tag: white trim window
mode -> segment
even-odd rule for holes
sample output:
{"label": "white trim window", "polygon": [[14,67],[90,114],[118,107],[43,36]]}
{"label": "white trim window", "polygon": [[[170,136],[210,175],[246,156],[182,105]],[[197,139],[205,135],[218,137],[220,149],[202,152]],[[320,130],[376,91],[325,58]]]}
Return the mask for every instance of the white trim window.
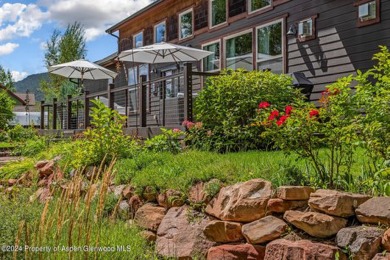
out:
{"label": "white trim window", "polygon": [[210,28],[212,28],[222,24],[226,23],[227,19],[227,0],[209,0],[209,22]]}
{"label": "white trim window", "polygon": [[141,32],[133,36],[133,48],[135,48],[142,47],[143,45],[143,32]]}
{"label": "white trim window", "polygon": [[165,42],[166,40],[166,25],[165,21],[154,26],[154,42],[156,43]]}
{"label": "white trim window", "polygon": [[226,68],[231,69],[236,69],[241,68],[245,69],[249,71],[253,70],[253,52],[252,48],[253,34],[253,30],[241,32],[224,39],[225,53]]}
{"label": "white trim window", "polygon": [[260,26],[256,28],[256,52],[257,70],[270,70],[275,73],[283,74],[284,66],[284,31],[284,20],[282,19]]}
{"label": "white trim window", "polygon": [[202,67],[203,71],[208,72],[219,71],[221,67],[221,42],[222,41],[218,40],[216,41],[207,43],[203,45],[202,46],[203,51],[204,50],[213,52],[213,54],[208,56],[207,57],[203,59]]}
{"label": "white trim window", "polygon": [[180,39],[184,39],[192,36],[193,34],[193,10],[192,8],[179,14],[179,37]]}
{"label": "white trim window", "polygon": [[250,13],[261,10],[262,9],[269,7],[272,5],[272,0],[248,0],[248,12]]}
{"label": "white trim window", "polygon": [[375,19],[377,18],[377,10],[376,1],[371,1],[366,3],[358,5],[358,15],[360,22],[363,22]]}
{"label": "white trim window", "polygon": [[308,37],[313,36],[313,20],[314,19],[310,18],[299,22],[298,27],[298,37]]}

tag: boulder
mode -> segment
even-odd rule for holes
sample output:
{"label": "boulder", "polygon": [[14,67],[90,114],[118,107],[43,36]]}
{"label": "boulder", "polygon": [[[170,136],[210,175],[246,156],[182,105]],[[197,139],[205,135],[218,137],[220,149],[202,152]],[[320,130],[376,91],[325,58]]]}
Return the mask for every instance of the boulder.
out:
{"label": "boulder", "polygon": [[202,182],[198,182],[198,183],[191,187],[189,191],[188,200],[192,203],[194,204],[207,203],[209,202],[210,196],[207,195],[205,191],[205,184]]}
{"label": "boulder", "polygon": [[240,223],[215,220],[216,221],[211,221],[205,228],[203,232],[206,237],[207,238],[212,241],[223,243],[227,243],[240,241],[243,237],[241,230],[241,225]]}
{"label": "boulder", "polygon": [[263,260],[265,253],[265,247],[257,245],[243,244],[237,245],[222,245],[210,248],[207,255],[207,260]]}
{"label": "boulder", "polygon": [[157,238],[156,234],[154,232],[146,230],[144,230],[140,232],[140,235],[149,242],[155,242]]}
{"label": "boulder", "polygon": [[128,203],[130,207],[130,212],[133,214],[135,214],[138,209],[143,205],[143,203],[141,199],[138,195],[136,195],[132,196],[129,200]]}
{"label": "boulder", "polygon": [[288,225],[282,220],[273,216],[267,216],[263,218],[247,224],[243,225],[242,232],[248,243],[255,244],[259,244],[274,240],[280,237],[284,233],[287,231]]}
{"label": "boulder", "polygon": [[168,209],[172,207],[179,207],[183,206],[185,202],[183,193],[180,192],[172,189],[168,189],[166,192],[162,193],[160,193],[157,197],[157,201],[159,205]]}
{"label": "boulder", "polygon": [[314,212],[287,211],[286,211],[284,215],[284,219],[296,227],[304,231],[310,235],[314,237],[322,238],[326,238],[335,235],[341,229],[345,227],[347,223],[347,219],[327,215],[322,213]]}
{"label": "boulder", "polygon": [[368,200],[359,206],[356,210],[356,214],[358,219],[361,223],[378,224],[390,225],[390,197],[375,197]]}
{"label": "boulder", "polygon": [[120,202],[118,208],[118,215],[121,219],[126,220],[128,220],[130,217],[130,207],[128,203],[128,202],[123,200],[123,201]]}
{"label": "boulder", "polygon": [[346,260],[346,256],[337,247],[325,244],[319,243],[314,243],[308,240],[291,241],[283,239],[279,239],[271,242],[266,246],[266,250],[264,260],[276,260],[289,259],[293,260],[310,259],[318,259],[329,260],[333,259]]}
{"label": "boulder", "polygon": [[384,249],[389,252],[390,252],[390,229],[387,229],[383,235],[381,242],[383,249]]}
{"label": "boulder", "polygon": [[204,228],[210,223],[210,218],[198,212],[196,212],[186,206],[179,207],[172,207],[167,213],[161,223],[157,231],[156,252],[163,257],[168,257],[188,259],[192,259],[193,256],[205,256],[210,248],[216,245],[216,243],[207,239],[203,233]]}
{"label": "boulder", "polygon": [[356,194],[331,190],[320,189],[310,195],[309,203],[310,209],[327,214],[340,217],[349,217],[355,215],[355,209],[360,205],[372,197],[366,195]]}
{"label": "boulder", "polygon": [[278,198],[273,198],[268,201],[267,206],[267,213],[283,213],[289,210],[303,209],[307,208],[308,204],[307,200],[295,201],[291,201],[285,200]]}
{"label": "boulder", "polygon": [[381,243],[381,238],[383,234],[383,230],[376,227],[357,226],[359,227],[350,227],[341,229],[337,234],[336,239],[337,246],[341,248],[346,249],[350,252],[351,256],[350,258],[356,260],[370,260],[378,253]]}
{"label": "boulder", "polygon": [[131,186],[127,186],[122,190],[122,194],[123,198],[128,199],[130,199],[134,194],[135,188]]}
{"label": "boulder", "polygon": [[207,213],[222,220],[242,222],[251,222],[265,216],[267,203],[272,194],[271,183],[261,179],[255,179],[242,183],[238,183],[231,186],[223,187],[215,198],[210,201],[206,208],[206,213]]}
{"label": "boulder", "polygon": [[157,231],[158,228],[165,215],[166,212],[165,208],[161,207],[148,203],[141,207],[136,211],[135,218],[135,223],[139,226],[146,229],[153,231]]}
{"label": "boulder", "polygon": [[120,198],[118,197],[122,196],[122,192],[126,186],[124,185],[118,185],[117,187],[116,185],[113,189],[113,192],[115,196],[115,197]]}
{"label": "boulder", "polygon": [[18,181],[17,179],[9,179],[8,182],[8,186],[10,187],[15,185],[19,182]]}
{"label": "boulder", "polygon": [[304,200],[308,200],[310,196],[311,193],[314,192],[314,189],[310,187],[304,186],[281,186],[277,188],[277,197],[284,200],[290,200],[295,201]]}

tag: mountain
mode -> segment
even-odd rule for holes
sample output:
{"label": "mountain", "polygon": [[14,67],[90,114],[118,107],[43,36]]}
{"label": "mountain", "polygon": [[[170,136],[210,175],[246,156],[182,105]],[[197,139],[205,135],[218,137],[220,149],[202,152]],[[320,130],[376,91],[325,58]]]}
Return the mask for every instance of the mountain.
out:
{"label": "mountain", "polygon": [[47,73],[39,73],[41,74],[36,74],[30,75],[24,79],[15,83],[16,91],[18,92],[25,93],[27,89],[28,89],[30,93],[34,93],[36,101],[39,101],[43,100],[44,95],[43,94],[39,89],[41,80],[48,80],[49,78],[49,74]]}

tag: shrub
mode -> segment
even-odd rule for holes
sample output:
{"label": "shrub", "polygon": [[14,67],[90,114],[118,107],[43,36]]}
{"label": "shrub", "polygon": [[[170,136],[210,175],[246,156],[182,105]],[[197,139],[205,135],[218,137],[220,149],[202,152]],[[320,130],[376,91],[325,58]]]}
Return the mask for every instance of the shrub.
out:
{"label": "shrub", "polygon": [[19,142],[34,138],[38,136],[37,130],[32,127],[33,126],[25,128],[19,124],[17,124],[17,125],[13,127],[8,131],[11,141]]}
{"label": "shrub", "polygon": [[166,152],[177,153],[181,151],[182,145],[181,147],[180,139],[184,134],[181,130],[177,129],[167,129],[161,128],[162,134],[154,136],[154,137],[145,141],[144,146],[147,150],[150,150],[156,152]]}
{"label": "shrub", "polygon": [[29,139],[22,143],[17,146],[13,153],[23,156],[30,156],[28,157],[34,156],[45,150],[47,147],[45,138],[40,138],[36,137],[38,138]]}
{"label": "shrub", "polygon": [[14,116],[13,112],[14,102],[9,96],[7,92],[5,90],[1,89],[0,90],[0,129],[5,129],[8,127],[8,123]]}
{"label": "shrub", "polygon": [[341,79],[329,87],[322,95],[320,108],[315,108],[314,104],[302,102],[294,104],[296,106],[287,106],[282,110],[272,106],[259,106],[259,120],[263,126],[266,126],[266,130],[262,135],[271,139],[277,147],[286,151],[292,151],[296,153],[301,157],[309,161],[317,174],[313,180],[317,180],[317,185],[322,186],[328,186],[334,188],[341,180],[341,178],[349,178],[353,160],[353,155],[356,148],[357,135],[355,127],[356,115],[357,111],[351,94],[352,90],[349,86],[352,80],[352,76]]}
{"label": "shrub", "polygon": [[292,82],[290,77],[283,75],[279,75],[268,72],[254,71],[248,72],[243,70],[233,71],[229,70],[221,73],[221,75],[209,78],[204,89],[199,94],[195,102],[196,120],[203,123],[197,127],[189,129],[189,135],[187,139],[187,143],[198,148],[209,150],[215,150],[220,152],[256,149],[264,146],[264,142],[259,137],[262,129],[253,124],[259,100],[266,100],[281,107],[295,102],[303,97],[298,90],[291,87]]}

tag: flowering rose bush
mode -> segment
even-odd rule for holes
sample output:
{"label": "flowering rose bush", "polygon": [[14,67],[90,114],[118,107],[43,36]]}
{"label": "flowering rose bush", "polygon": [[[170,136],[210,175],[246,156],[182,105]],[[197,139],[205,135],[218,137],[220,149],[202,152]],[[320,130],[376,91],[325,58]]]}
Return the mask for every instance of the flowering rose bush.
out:
{"label": "flowering rose bush", "polygon": [[[349,85],[352,78],[345,78],[328,87],[321,100],[321,108],[316,108],[313,103],[301,102],[286,106],[282,109],[278,109],[271,101],[269,107],[259,106],[257,120],[267,129],[262,134],[262,138],[267,138],[271,140],[277,148],[282,149],[288,152],[295,152],[310,163],[315,171],[316,176],[308,176],[312,183],[322,186],[336,187],[343,176],[349,176],[352,163],[352,156],[355,148],[354,143],[356,139],[356,132],[353,126],[356,114],[353,109],[354,106],[350,98],[351,92]],[[262,100],[260,103],[267,102]]]}
{"label": "flowering rose bush", "polygon": [[[186,142],[191,146],[199,149],[208,150],[212,150],[220,152],[237,151],[263,148],[267,145],[265,140],[259,139],[260,134],[264,130],[255,119],[257,114],[256,109],[268,109],[271,104],[277,104],[277,109],[283,109],[287,104],[292,104],[297,100],[303,99],[303,96],[298,89],[291,87],[292,81],[290,77],[286,75],[278,75],[271,72],[253,71],[248,72],[243,70],[233,71],[223,71],[221,75],[209,78],[204,88],[199,94],[195,101],[195,109],[196,121],[201,121],[203,125],[197,128],[187,127],[190,131]],[[259,104],[259,100],[265,101]],[[279,117],[275,113],[274,118]]]}

